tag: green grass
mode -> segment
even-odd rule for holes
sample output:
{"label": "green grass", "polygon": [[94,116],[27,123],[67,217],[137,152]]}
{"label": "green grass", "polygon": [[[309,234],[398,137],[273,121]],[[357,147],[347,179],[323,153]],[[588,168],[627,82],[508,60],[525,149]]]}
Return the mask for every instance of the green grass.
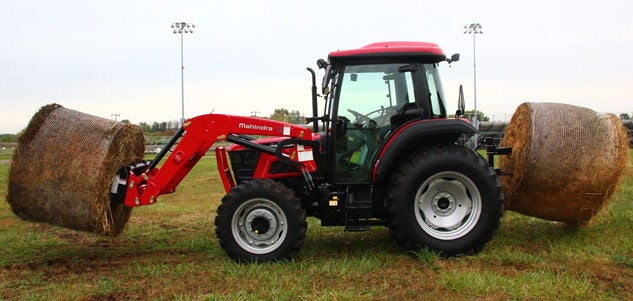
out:
{"label": "green grass", "polygon": [[160,197],[157,204],[134,209],[130,222],[122,235],[113,239],[51,226],[21,221],[11,211],[5,200],[9,165],[0,163],[0,299],[177,299],[283,300],[434,299],[507,299],[568,300],[599,299],[624,300],[633,298],[633,179],[630,174],[607,209],[601,213],[596,224],[587,228],[564,227],[559,224],[513,213],[506,212],[496,236],[479,255],[444,259],[429,251],[407,253],[395,243],[388,230],[377,227],[368,232],[355,233],[343,232],[340,227],[330,228],[320,227],[317,219],[309,218],[306,242],[293,261],[283,263],[247,265],[235,263],[227,257],[217,242],[213,222],[219,202],[224,193],[212,157],[204,157],[178,188],[176,193]]}

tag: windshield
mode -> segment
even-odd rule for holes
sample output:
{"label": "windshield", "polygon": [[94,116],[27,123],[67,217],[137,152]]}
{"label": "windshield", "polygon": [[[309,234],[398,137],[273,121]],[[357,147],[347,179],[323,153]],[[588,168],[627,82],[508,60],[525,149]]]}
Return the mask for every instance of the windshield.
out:
{"label": "windshield", "polygon": [[347,66],[344,71],[339,99],[338,116],[346,118],[353,122],[360,123],[371,119],[377,123],[377,126],[387,125],[390,117],[407,103],[415,101],[412,76],[412,73],[408,72],[402,73],[397,70],[404,64],[378,64],[374,65],[363,65]]}

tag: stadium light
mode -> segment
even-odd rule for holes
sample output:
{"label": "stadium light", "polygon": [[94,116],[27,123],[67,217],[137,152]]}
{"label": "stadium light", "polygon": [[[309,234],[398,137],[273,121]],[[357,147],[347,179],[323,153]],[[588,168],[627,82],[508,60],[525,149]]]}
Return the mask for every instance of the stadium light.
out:
{"label": "stadium light", "polygon": [[[464,34],[472,34],[473,40],[473,66],[474,88],[474,112],[473,125],[479,130],[478,113],[477,108],[476,77],[476,55],[475,38],[477,34],[483,34],[482,27],[480,23],[472,23],[464,26]],[[478,145],[478,136],[476,132],[474,136],[475,142],[475,150]]]}
{"label": "stadium light", "polygon": [[171,23],[171,27],[173,30],[173,34],[180,34],[181,40],[181,114],[180,125],[182,126],[184,123],[184,59],[183,48],[184,34],[193,33],[193,28],[195,28],[195,24],[184,22]]}

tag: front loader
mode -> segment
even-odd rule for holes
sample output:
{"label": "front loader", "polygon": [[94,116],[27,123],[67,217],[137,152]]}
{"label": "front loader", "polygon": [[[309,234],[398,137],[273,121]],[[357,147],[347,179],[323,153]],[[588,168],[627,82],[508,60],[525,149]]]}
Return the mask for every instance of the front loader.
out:
{"label": "front loader", "polygon": [[[316,85],[315,72],[308,68],[312,76],[312,117],[308,118],[311,126],[301,126],[266,119],[215,114],[202,115],[187,120],[154,160],[122,168],[113,181],[110,200],[134,207],[155,203],[160,195],[174,192],[178,184],[216,141],[227,141],[233,143],[229,148],[217,147],[215,151],[220,176],[227,194],[218,208],[215,224],[218,241],[228,255],[240,262],[262,262],[289,259],[298,252],[305,238],[307,215],[319,218],[322,226],[342,226],[347,231],[365,231],[374,226],[388,226],[404,249],[415,251],[426,248],[447,256],[478,253],[496,232],[503,212],[503,196],[496,169],[477,153],[460,145],[460,141],[477,131],[467,120],[448,117],[438,69],[440,63],[458,61],[458,54],[448,59],[436,44],[421,42],[381,42],[356,49],[331,52],[327,60],[319,60],[317,64],[324,72],[320,96]],[[508,154],[511,150],[490,145],[488,154]],[[323,98],[322,115],[318,111],[318,98]],[[171,149],[169,156],[158,166]],[[267,136],[254,140],[253,136]]]}

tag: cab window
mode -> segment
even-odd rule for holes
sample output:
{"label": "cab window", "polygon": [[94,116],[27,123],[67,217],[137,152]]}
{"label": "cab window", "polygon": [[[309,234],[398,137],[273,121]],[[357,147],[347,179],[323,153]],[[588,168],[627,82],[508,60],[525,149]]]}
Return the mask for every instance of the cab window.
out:
{"label": "cab window", "polygon": [[443,90],[441,85],[441,81],[437,69],[437,64],[424,64],[425,76],[429,90],[429,98],[432,114],[434,118],[446,117],[446,113],[444,105]]}

